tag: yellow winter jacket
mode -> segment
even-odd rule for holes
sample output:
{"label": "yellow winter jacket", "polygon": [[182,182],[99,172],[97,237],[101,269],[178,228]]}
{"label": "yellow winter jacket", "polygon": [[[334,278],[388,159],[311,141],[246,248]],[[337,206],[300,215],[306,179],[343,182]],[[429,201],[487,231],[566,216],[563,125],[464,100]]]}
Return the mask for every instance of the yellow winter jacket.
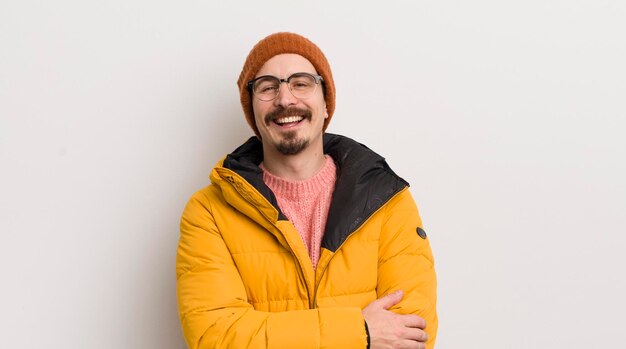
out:
{"label": "yellow winter jacket", "polygon": [[219,162],[210,175],[212,184],[194,194],[183,211],[176,266],[178,305],[182,327],[188,346],[193,349],[226,348],[321,348],[366,349],[366,332],[361,310],[371,302],[396,290],[403,290],[405,295],[402,301],[391,309],[395,313],[419,315],[427,321],[428,349],[433,349],[437,329],[436,298],[436,281],[432,254],[415,203],[407,189],[408,184],[394,173],[382,158],[364,146],[346,137],[324,134],[324,149],[336,162],[338,175],[324,235],[318,267],[314,270],[301,237],[279,208],[274,195],[264,183],[258,165],[262,160],[261,143],[254,137]]}

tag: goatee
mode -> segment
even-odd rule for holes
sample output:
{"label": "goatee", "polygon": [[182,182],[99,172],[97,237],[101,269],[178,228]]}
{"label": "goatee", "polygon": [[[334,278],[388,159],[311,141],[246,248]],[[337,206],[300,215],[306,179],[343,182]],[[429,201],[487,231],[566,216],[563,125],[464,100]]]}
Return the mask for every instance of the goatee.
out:
{"label": "goatee", "polygon": [[309,143],[309,139],[297,139],[297,131],[289,131],[284,134],[284,138],[277,144],[276,143],[276,148],[281,154],[286,155],[295,155],[303,151],[307,147]]}
{"label": "goatee", "polygon": [[[283,155],[295,155],[303,151],[309,145],[309,140],[305,139],[297,139],[297,131],[288,131],[283,134],[283,139],[276,145],[276,149]],[[310,122],[312,117],[312,113],[310,110],[306,109],[290,107],[291,108],[285,108],[279,105],[276,109],[266,115],[264,119],[265,123],[269,126],[271,122],[281,117],[296,116],[302,116],[303,118],[302,122],[306,120]]]}

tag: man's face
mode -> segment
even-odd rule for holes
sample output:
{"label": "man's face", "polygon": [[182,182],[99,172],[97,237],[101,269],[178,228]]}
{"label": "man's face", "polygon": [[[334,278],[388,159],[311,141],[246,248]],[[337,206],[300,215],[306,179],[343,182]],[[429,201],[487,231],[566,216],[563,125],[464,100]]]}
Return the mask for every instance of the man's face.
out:
{"label": "man's face", "polygon": [[[262,138],[263,148],[272,147],[284,155],[294,155],[313,145],[321,148],[324,119],[327,117],[326,106],[322,86],[317,86],[314,93],[309,97],[301,99],[294,97],[286,83],[281,83],[280,91],[277,97],[271,101],[262,101],[252,95],[252,104],[256,125]],[[262,66],[255,77],[271,75],[281,79],[286,79],[293,74],[303,72],[313,74],[317,74],[312,64],[305,58],[296,54],[282,54],[273,57]]]}

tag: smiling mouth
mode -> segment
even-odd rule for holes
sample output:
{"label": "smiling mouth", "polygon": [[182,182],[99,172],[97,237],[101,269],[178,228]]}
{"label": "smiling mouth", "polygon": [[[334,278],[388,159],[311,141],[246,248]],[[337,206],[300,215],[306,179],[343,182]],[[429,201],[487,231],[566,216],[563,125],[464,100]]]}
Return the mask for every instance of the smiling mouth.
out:
{"label": "smiling mouth", "polygon": [[304,120],[304,116],[289,116],[287,117],[281,117],[274,120],[273,120],[276,125],[283,126],[294,125]]}
{"label": "smiling mouth", "polygon": [[295,107],[285,108],[279,105],[276,109],[268,113],[264,118],[265,124],[269,127],[273,122],[273,124],[283,128],[295,126],[302,122],[303,120],[307,119],[310,121],[312,116],[312,112],[305,108],[299,108]]}

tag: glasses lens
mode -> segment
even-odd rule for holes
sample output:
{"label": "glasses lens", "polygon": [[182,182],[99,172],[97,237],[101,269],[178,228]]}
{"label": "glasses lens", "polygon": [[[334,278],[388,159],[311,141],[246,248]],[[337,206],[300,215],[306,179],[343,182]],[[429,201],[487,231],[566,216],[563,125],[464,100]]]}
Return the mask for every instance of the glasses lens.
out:
{"label": "glasses lens", "polygon": [[268,76],[267,77],[263,77],[255,81],[253,88],[253,93],[260,99],[265,101],[269,101],[275,98],[278,94],[280,86],[280,82],[277,78]]}
{"label": "glasses lens", "polygon": [[296,73],[289,78],[289,87],[293,95],[298,98],[306,98],[312,95],[315,90],[317,86],[315,78],[313,75],[306,73]]}

